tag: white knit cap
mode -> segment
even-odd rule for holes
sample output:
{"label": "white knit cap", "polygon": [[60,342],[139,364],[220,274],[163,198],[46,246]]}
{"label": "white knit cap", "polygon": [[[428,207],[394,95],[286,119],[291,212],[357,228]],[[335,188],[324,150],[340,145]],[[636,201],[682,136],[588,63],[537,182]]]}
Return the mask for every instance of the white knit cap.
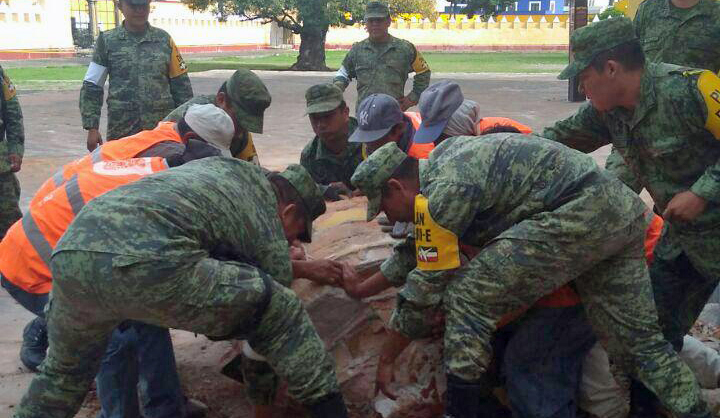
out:
{"label": "white knit cap", "polygon": [[222,109],[212,104],[196,105],[198,104],[189,107],[184,117],[185,121],[195,133],[207,142],[217,147],[222,150],[228,150],[235,132],[234,124],[230,116]]}

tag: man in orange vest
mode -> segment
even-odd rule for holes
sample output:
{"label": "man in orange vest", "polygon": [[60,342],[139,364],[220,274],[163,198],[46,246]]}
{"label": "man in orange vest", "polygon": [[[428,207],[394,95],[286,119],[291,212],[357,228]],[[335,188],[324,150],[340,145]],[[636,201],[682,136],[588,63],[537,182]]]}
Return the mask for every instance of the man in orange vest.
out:
{"label": "man in orange vest", "polygon": [[527,134],[532,133],[532,128],[509,118],[499,117],[482,117],[477,102],[465,99],[458,84],[448,80],[444,80],[430,86],[420,97],[419,108],[423,122],[412,140],[417,144],[438,145],[446,139],[455,136],[477,136],[499,132],[495,127],[508,126],[515,128],[512,132]]}
{"label": "man in orange vest", "polygon": [[[12,297],[37,317],[25,327],[20,359],[32,371],[44,360],[47,347],[47,333],[44,310],[52,284],[49,259],[56,244],[79,211],[87,202],[111,190],[167,168],[168,164],[177,165],[194,159],[219,155],[222,144],[229,144],[234,132],[232,121],[224,111],[212,105],[194,107],[176,124],[172,123],[155,130],[105,144],[110,151],[102,154],[106,159],[148,150],[148,144],[164,144],[169,137],[181,147],[162,147],[169,159],[157,157],[125,160],[112,160],[83,163],[84,158],[69,164],[61,173],[73,173],[68,179],[52,190],[47,187],[56,180],[50,179],[34,197],[22,219],[14,224],[0,244],[0,282]],[[200,416],[204,414],[203,407],[191,401],[186,403],[180,389],[168,329],[133,322],[125,324],[115,331],[97,378],[98,393],[102,407],[101,418],[119,417],[138,412],[138,400],[134,389],[138,378],[142,379],[145,395],[144,414],[148,417]],[[128,372],[127,364],[133,350],[137,350],[142,359],[138,376]]]}

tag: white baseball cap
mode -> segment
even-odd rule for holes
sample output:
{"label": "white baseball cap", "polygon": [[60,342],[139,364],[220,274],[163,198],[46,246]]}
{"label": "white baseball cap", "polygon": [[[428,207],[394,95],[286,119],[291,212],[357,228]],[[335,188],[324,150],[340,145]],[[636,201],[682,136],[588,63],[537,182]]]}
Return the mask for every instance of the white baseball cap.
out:
{"label": "white baseball cap", "polygon": [[185,121],[188,125],[200,138],[222,150],[228,150],[234,136],[235,132],[234,124],[230,116],[222,109],[212,104],[206,104],[200,105],[196,104],[189,107],[184,117]]}

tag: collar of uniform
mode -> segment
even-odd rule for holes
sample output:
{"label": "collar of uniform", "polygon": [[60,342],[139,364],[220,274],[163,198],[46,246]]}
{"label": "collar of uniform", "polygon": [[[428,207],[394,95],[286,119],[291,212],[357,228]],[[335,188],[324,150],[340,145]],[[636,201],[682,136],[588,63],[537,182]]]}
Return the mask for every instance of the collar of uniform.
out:
{"label": "collar of uniform", "polygon": [[[686,15],[683,21],[686,21],[693,17],[700,15],[708,15],[712,16],[715,7],[716,7],[715,0],[700,0],[698,4],[697,4],[691,8],[691,12]],[[662,13],[664,17],[668,17],[672,16],[671,11],[671,0],[665,0],[662,4]]]}
{"label": "collar of uniform", "polygon": [[381,44],[374,44],[371,42],[369,38],[365,39],[364,48],[372,50],[374,45],[386,45],[385,51],[386,50],[390,50],[388,49],[394,48],[398,40],[399,39],[391,35],[389,35],[389,39],[388,42]]}
{"label": "collar of uniform", "polygon": [[662,66],[654,63],[647,63],[641,81],[640,98],[641,98],[632,115],[632,119],[630,123],[631,128],[635,127],[646,116],[650,109],[654,108],[656,104],[655,79],[659,76],[663,74],[663,70]]}
{"label": "collar of uniform", "polygon": [[[154,27],[147,23],[147,28],[143,35],[137,39],[144,40],[155,40],[160,38],[160,32]],[[124,25],[124,21],[119,27],[119,37],[122,39],[127,39],[132,36],[130,32],[126,29]]]}
{"label": "collar of uniform", "polygon": [[[320,138],[317,135],[314,139],[317,145],[316,149],[315,158],[319,160],[341,161],[357,152],[361,149],[362,143],[348,142],[344,151],[339,155],[333,153],[329,151]],[[351,116],[349,120],[348,138],[351,136],[357,127],[357,120]]]}
{"label": "collar of uniform", "polygon": [[692,8],[692,10],[686,17],[685,21],[693,17],[701,15],[713,16],[715,14],[716,10],[720,9],[720,5],[714,0],[700,0],[698,4]]}

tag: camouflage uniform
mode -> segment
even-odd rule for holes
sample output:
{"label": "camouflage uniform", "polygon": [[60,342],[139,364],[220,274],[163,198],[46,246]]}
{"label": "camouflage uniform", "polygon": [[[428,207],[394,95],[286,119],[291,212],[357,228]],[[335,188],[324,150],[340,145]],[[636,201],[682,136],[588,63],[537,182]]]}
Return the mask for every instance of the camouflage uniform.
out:
{"label": "camouflage uniform", "polygon": [[[575,115],[544,130],[543,136],[560,142],[585,152],[590,152],[611,142],[637,180],[636,186],[647,188],[661,214],[675,194],[689,190],[708,201],[705,213],[689,223],[667,222],[662,238],[656,247],[651,272],[659,316],[667,337],[677,349],[682,346],[682,339],[694,322],[720,278],[720,259],[715,255],[720,247],[720,234],[717,230],[720,219],[720,137],[720,111],[712,107],[714,103],[720,107],[720,79],[708,71],[702,72],[668,64],[648,63],[643,73],[639,100],[634,112],[619,107],[607,112],[599,113],[589,103],[582,106]],[[703,94],[701,86],[704,82],[716,86]],[[625,169],[623,164],[615,164],[610,167]],[[620,174],[626,176],[627,170]]]}
{"label": "camouflage uniform", "polygon": [[96,42],[95,51],[80,93],[80,109],[84,130],[98,128],[103,99],[105,78],[109,75],[107,139],[116,139],[128,136],[143,130],[152,128],[176,107],[193,97],[192,89],[186,66],[174,42],[168,33],[163,30],[149,25],[143,34],[132,34],[122,25],[114,29],[101,33]]}
{"label": "camouflage uniform", "polygon": [[[372,43],[369,38],[354,44],[343,60],[342,65],[332,82],[344,91],[353,79],[357,79],[357,87],[358,95],[356,105],[356,110],[365,98],[375,93],[383,93],[399,99],[405,96],[405,86],[409,73],[415,72],[412,91],[407,96],[414,102],[418,102],[421,93],[429,86],[431,74],[430,68],[422,55],[411,42],[390,36],[387,43]],[[376,1],[368,2],[365,18],[389,17],[389,12],[386,5]]]}
{"label": "camouflage uniform", "polygon": [[[277,210],[277,200],[273,189],[259,168],[242,161],[226,158],[207,158],[141,180],[98,197],[87,204],[59,242],[52,260],[54,283],[48,313],[50,350],[15,414],[16,417],[64,418],[74,416],[83,401],[112,329],[125,319],[133,319],[160,326],[187,330],[219,338],[246,338],[288,382],[290,394],[307,405],[339,392],[333,364],[302,305],[292,291],[284,287],[293,279],[287,243]],[[299,191],[313,219],[325,205],[312,180],[299,166],[294,166],[295,181],[283,174],[296,188],[300,177],[303,190]]]}
{"label": "camouflage uniform", "polygon": [[[446,313],[445,362],[449,374],[467,381],[482,380],[492,357],[490,342],[501,318],[510,313],[526,309],[543,296],[572,281],[577,288],[593,329],[630,371],[655,391],[675,413],[686,414],[703,407],[698,386],[691,372],[664,338],[659,327],[643,252],[646,209],[641,199],[616,179],[597,167],[592,158],[552,142],[519,134],[492,134],[479,141],[474,137],[458,137],[447,140],[435,149],[428,160],[420,160],[419,182],[421,195],[416,199],[416,238],[424,236],[423,245],[418,247],[417,267],[407,274],[404,288],[400,291],[390,326],[408,337],[426,337],[433,312],[441,302]],[[395,146],[389,143],[369,157],[356,171],[352,181],[369,197],[368,212],[373,216],[378,213],[381,187],[405,155]],[[383,265],[382,272],[396,284],[414,262],[400,254]],[[460,267],[458,242],[482,248],[481,252],[468,263]],[[427,204],[424,214],[418,207],[424,200]]]}
{"label": "camouflage uniform", "polygon": [[11,170],[11,165],[8,157],[11,153],[22,158],[24,153],[24,137],[23,116],[14,86],[0,66],[0,81],[1,87],[0,110],[0,239],[4,236],[8,228],[22,216],[19,206],[20,186],[16,176]]}
{"label": "camouflage uniform", "polygon": [[[711,70],[720,73],[720,43],[716,40],[720,38],[720,3],[712,0],[700,0],[698,4],[689,9],[680,9],[671,4],[670,0],[647,0],[640,4],[634,20],[636,34],[641,42],[648,61],[680,65]],[[638,192],[642,190],[642,185],[615,149],[613,148],[606,164],[606,168],[614,172],[627,185]]]}
{"label": "camouflage uniform", "polygon": [[[348,142],[347,147],[341,155],[337,155],[328,150],[317,135],[314,139],[303,148],[300,159],[300,163],[310,174],[318,184],[325,185],[336,182],[341,182],[350,188],[352,188],[350,180],[356,168],[363,161],[362,152],[362,143]],[[352,135],[358,125],[356,119],[350,117],[348,135]]]}
{"label": "camouflage uniform", "polygon": [[636,33],[642,44],[648,61],[669,63],[710,70],[714,72],[720,71],[720,5],[716,0],[702,0],[690,9],[680,9],[671,4],[671,0],[646,0],[639,7],[634,21]]}
{"label": "camouflage uniform", "polygon": [[[221,91],[225,93],[229,107],[233,110],[232,115],[236,128],[236,134],[232,141],[230,148],[231,154],[236,158],[247,161],[252,161],[259,165],[259,161],[251,132],[263,133],[264,113],[271,103],[271,97],[265,85],[255,73],[246,69],[238,69],[223,85]],[[216,96],[210,95],[200,95],[179,106],[165,117],[164,121],[178,121],[192,104],[216,104]]]}

